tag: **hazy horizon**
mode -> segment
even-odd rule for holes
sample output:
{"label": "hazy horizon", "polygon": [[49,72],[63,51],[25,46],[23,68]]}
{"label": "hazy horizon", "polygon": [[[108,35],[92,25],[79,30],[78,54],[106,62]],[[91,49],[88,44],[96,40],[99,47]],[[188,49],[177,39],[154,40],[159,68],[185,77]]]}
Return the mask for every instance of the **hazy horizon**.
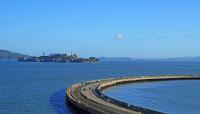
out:
{"label": "hazy horizon", "polygon": [[90,56],[103,57],[120,57],[143,58],[172,58],[177,57],[200,56],[198,52],[200,49],[199,43],[200,41],[199,36],[200,22],[199,24],[200,15],[199,13],[200,9],[199,5],[200,1],[196,0],[169,0],[165,1],[155,0],[118,0],[120,1],[112,0],[107,1],[105,0],[97,1],[87,0],[83,1],[77,0],[60,0],[56,1],[50,0],[36,0],[32,1],[22,0],[16,1],[14,0],[0,1],[0,49],[9,50],[15,52],[32,55],[41,55],[44,51],[46,54],[72,52],[84,57]]}
{"label": "hazy horizon", "polygon": [[[138,58],[125,56],[95,56],[99,58],[100,58],[104,59],[102,58],[109,59],[136,59],[141,60],[139,59],[143,60],[141,59],[152,60],[163,60],[167,59],[165,60],[170,59],[185,59],[183,58],[187,59],[191,58],[192,60],[198,57],[199,58],[200,56],[186,56],[180,57],[182,56],[176,57],[170,57],[166,58],[168,57],[158,58],[146,58],[148,57],[144,58],[146,57],[142,58]],[[0,49],[0,51],[8,51],[12,53],[16,53],[30,56],[39,56],[48,55],[46,56],[53,54],[75,54],[79,57],[95,57],[91,55],[85,56],[80,55],[76,53],[70,52],[58,52],[46,53],[44,52],[40,54],[36,55],[31,55],[26,53],[22,53],[11,51],[13,50]]]}

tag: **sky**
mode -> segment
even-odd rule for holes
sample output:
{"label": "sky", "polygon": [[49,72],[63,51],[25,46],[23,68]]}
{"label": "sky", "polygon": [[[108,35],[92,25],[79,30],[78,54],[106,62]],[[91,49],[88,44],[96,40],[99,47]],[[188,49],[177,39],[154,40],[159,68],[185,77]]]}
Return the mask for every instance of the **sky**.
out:
{"label": "sky", "polygon": [[46,54],[72,52],[84,57],[92,56],[101,57],[121,57],[144,58],[164,58],[175,57],[200,56],[200,6],[200,0],[0,0],[0,49],[4,49],[31,55],[41,55],[44,51]]}

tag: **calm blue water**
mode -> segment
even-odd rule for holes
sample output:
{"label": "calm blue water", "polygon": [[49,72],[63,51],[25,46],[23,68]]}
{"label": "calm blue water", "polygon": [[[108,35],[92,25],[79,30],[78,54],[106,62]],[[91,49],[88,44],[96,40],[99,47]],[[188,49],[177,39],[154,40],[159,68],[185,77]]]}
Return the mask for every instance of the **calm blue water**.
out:
{"label": "calm blue water", "polygon": [[132,84],[122,85],[117,87],[113,87],[108,89],[104,91],[106,95],[119,100],[122,101],[126,102],[130,104],[133,104],[137,106],[141,106],[147,108],[152,109],[163,112],[173,114],[200,114],[200,90],[199,92],[200,85],[200,81],[196,80],[184,80],[180,81],[168,81],[154,82],[144,83]]}
{"label": "calm blue water", "polygon": [[[200,74],[200,63],[178,62],[103,62],[95,64],[75,64],[67,63],[69,64],[55,63],[20,63],[13,61],[0,61],[0,114],[54,114],[58,113],[63,114],[70,114],[74,113],[72,109],[69,106],[65,105],[65,88],[74,83],[82,82],[88,80],[107,78],[114,77],[136,75],[156,75],[163,74],[161,75],[172,74]],[[163,107],[154,106],[163,111]],[[169,90],[167,94],[170,98],[171,92]],[[178,108],[185,104],[180,102]],[[181,95],[176,96],[171,98],[176,99]],[[160,95],[164,94],[161,88]],[[142,100],[143,104],[145,104],[146,100]],[[185,87],[185,91],[189,90]],[[177,88],[174,85],[173,88]],[[123,94],[122,96],[127,97]],[[159,89],[157,91],[159,94]],[[197,92],[194,91],[190,93]],[[163,97],[161,95],[160,99]]]}

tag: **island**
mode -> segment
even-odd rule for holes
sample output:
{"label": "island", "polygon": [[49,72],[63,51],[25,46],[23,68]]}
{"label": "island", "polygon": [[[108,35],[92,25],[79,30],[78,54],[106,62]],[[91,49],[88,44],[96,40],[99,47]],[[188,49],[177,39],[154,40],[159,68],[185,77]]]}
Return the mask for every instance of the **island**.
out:
{"label": "island", "polygon": [[55,62],[70,63],[94,63],[99,62],[99,59],[95,57],[83,58],[79,58],[76,54],[72,54],[73,53],[69,54],[51,54],[47,56],[46,57],[43,53],[43,56],[25,57],[20,57],[18,60],[18,62]]}

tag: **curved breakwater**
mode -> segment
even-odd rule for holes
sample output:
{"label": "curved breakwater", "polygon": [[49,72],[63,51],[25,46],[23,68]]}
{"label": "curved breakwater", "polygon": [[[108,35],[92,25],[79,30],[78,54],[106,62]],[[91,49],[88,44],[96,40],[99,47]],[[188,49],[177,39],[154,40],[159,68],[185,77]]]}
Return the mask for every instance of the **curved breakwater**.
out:
{"label": "curved breakwater", "polygon": [[200,77],[188,76],[165,76],[163,77],[141,77],[135,78],[137,77],[118,78],[102,80],[91,81],[74,85],[71,86],[67,91],[67,99],[72,105],[72,106],[76,107],[82,111],[92,113],[103,113],[116,114],[125,113],[130,114],[137,113],[141,113],[146,114],[144,113],[153,114],[162,114],[162,112],[160,112],[138,106],[133,105],[123,102],[117,100],[107,96],[102,93],[103,90],[110,87],[129,83],[139,83],[157,81],[177,80],[200,80]]}

